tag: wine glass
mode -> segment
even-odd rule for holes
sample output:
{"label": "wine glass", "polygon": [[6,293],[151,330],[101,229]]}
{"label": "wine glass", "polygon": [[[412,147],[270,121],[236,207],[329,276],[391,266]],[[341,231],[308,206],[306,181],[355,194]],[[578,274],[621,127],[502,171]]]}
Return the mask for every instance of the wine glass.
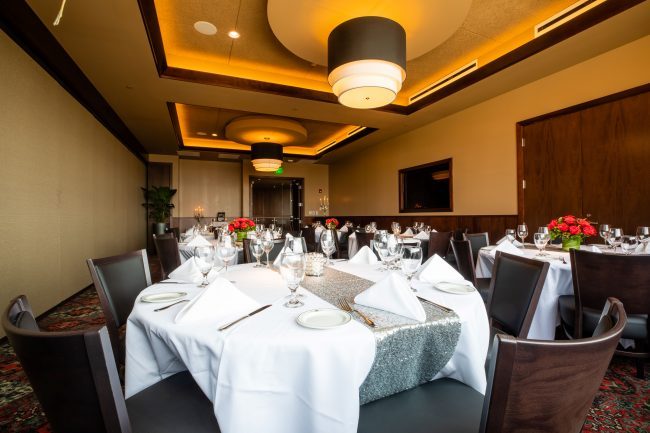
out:
{"label": "wine glass", "polygon": [[409,286],[414,292],[417,291],[415,288],[411,287],[411,282],[412,278],[417,271],[422,262],[422,250],[419,242],[412,244],[404,245],[401,260],[401,268],[402,272],[406,275]]}
{"label": "wine glass", "polygon": [[401,257],[403,252],[404,242],[398,235],[392,234],[388,234],[388,252],[389,268],[397,269],[397,263]]}
{"label": "wine glass", "polygon": [[236,233],[232,233],[225,231],[219,237],[217,244],[217,254],[224,264],[226,274],[228,271],[228,266],[235,257],[237,253],[236,242],[237,237]]}
{"label": "wine glass", "polygon": [[399,223],[397,222],[392,222],[391,225],[391,229],[394,234],[399,235],[401,232],[401,227]]}
{"label": "wine glass", "polygon": [[625,255],[630,255],[636,248],[639,242],[636,236],[627,235],[625,236],[621,236],[621,247]]}
{"label": "wine glass", "polygon": [[611,228],[609,234],[608,241],[613,248],[615,253],[618,246],[621,245],[622,240],[623,232],[621,228]]}
{"label": "wine glass", "polygon": [[373,232],[377,231],[377,223],[373,221],[374,222],[370,222],[370,226],[371,226]]}
{"label": "wine glass", "polygon": [[390,259],[390,254],[388,250],[388,234],[386,230],[377,230],[374,235],[373,240],[373,245],[384,267],[381,271],[386,271],[390,268],[388,266]]}
{"label": "wine glass", "polygon": [[[599,227],[599,234],[600,236],[604,241],[607,246],[609,244],[608,240],[611,228],[609,224],[600,224]],[[611,244],[610,247],[611,249]]]}
{"label": "wine glass", "polygon": [[274,246],[274,240],[273,233],[271,229],[266,229],[263,233],[261,238],[262,240],[262,247],[266,255],[266,268],[271,268],[270,263],[269,254]]}
{"label": "wine glass", "polygon": [[203,281],[197,287],[206,287],[209,283],[207,276],[214,266],[216,253],[214,248],[211,244],[210,246],[198,246],[194,248],[193,254],[193,258],[197,267],[203,276]]}
{"label": "wine glass", "polygon": [[512,243],[515,239],[515,235],[516,233],[514,229],[506,229],[505,233],[506,237],[506,239]]}
{"label": "wine glass", "polygon": [[528,233],[528,228],[525,222],[517,227],[517,234],[520,238],[522,243],[522,246],[525,245],[525,238],[527,237]]}
{"label": "wine glass", "polygon": [[261,257],[264,253],[263,242],[262,238],[256,236],[255,238],[251,239],[250,246],[251,251],[253,256],[256,258],[257,262],[254,266],[256,268],[265,267],[261,263]]}
{"label": "wine glass", "polygon": [[636,230],[636,235],[638,242],[645,246],[650,240],[650,228],[645,226],[638,226]]}
{"label": "wine glass", "polygon": [[265,229],[265,228],[264,224],[256,224],[255,229],[256,234],[259,238],[261,236]]}
{"label": "wine glass", "polygon": [[282,237],[282,234],[283,230],[282,226],[277,226],[275,231],[275,235],[278,239]]}
{"label": "wine glass", "polygon": [[300,283],[304,278],[306,261],[304,253],[295,253],[286,249],[281,255],[280,271],[291,293],[291,298],[283,305],[288,308],[296,308],[304,305],[304,303],[300,301],[296,295],[296,292]]}
{"label": "wine glass", "polygon": [[326,254],[327,258],[326,266],[331,264],[330,259],[331,254],[336,250],[335,239],[336,234],[333,230],[327,229],[321,233],[320,240],[321,247],[322,251]]}
{"label": "wine glass", "polygon": [[549,242],[550,236],[548,233],[541,233],[539,232],[534,234],[534,242],[536,247],[538,248],[539,252],[536,256],[539,257],[545,256],[547,255],[544,251],[547,244]]}
{"label": "wine glass", "polygon": [[540,226],[537,231],[539,233],[543,233],[549,235],[551,235],[550,234],[549,230],[547,226]]}

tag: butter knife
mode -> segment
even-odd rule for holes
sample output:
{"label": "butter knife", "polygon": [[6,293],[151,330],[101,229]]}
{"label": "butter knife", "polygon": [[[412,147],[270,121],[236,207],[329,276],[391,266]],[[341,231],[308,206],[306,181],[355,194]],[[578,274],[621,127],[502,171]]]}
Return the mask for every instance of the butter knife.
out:
{"label": "butter knife", "polygon": [[445,312],[450,313],[454,312],[453,311],[453,310],[449,308],[436,303],[427,299],[417,296],[418,299],[423,302],[434,306],[440,309]]}
{"label": "butter knife", "polygon": [[219,328],[218,330],[221,331],[225,330],[237,323],[260,312],[271,306],[270,304],[261,307],[246,315],[242,317]]}

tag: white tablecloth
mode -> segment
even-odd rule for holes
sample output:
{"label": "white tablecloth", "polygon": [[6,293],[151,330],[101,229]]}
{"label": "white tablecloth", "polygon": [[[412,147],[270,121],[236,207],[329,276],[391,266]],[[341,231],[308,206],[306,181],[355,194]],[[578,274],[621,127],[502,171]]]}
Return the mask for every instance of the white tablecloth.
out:
{"label": "white tablecloth", "polygon": [[[323,331],[305,329],[296,324],[295,319],[299,313],[316,308],[333,308],[330,304],[301,288],[306,306],[296,309],[287,309],[282,306],[288,291],[278,273],[241,264],[225,276],[244,292],[263,304],[272,303],[273,307],[223,332],[217,332],[217,324],[206,323],[201,326],[173,324],[173,319],[183,304],[157,313],[152,310],[160,305],[137,302],[128,321],[126,343],[126,396],[130,396],[172,374],[188,369],[213,404],[223,433],[254,432],[276,433],[339,432],[356,432],[359,407],[359,388],[370,370],[375,356],[375,341],[372,332],[355,320],[338,329]],[[420,295],[453,308],[462,319],[461,336],[454,356],[436,377],[455,377],[484,393],[485,375],[483,368],[489,339],[486,314],[479,294],[455,295],[438,292],[428,287],[421,287]],[[374,281],[384,276],[372,266],[337,263],[334,268]],[[190,284],[149,286],[143,293],[186,291],[191,298],[199,289]]]}
{"label": "white tablecloth", "polygon": [[[554,340],[555,336],[555,329],[560,323],[558,299],[562,295],[573,295],[572,278],[569,253],[547,246],[547,251],[550,255],[544,258],[535,257],[539,251],[531,249],[521,249],[525,257],[548,261],[550,266],[531,325],[528,335],[528,339]],[[477,262],[476,273],[477,278],[491,278],[493,265],[495,259],[488,251],[494,247],[487,247],[480,250]]]}

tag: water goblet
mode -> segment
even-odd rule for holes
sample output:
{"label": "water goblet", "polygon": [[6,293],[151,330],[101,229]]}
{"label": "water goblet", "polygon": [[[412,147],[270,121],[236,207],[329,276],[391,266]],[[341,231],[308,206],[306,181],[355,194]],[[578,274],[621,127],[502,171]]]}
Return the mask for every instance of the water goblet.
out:
{"label": "water goblet", "polygon": [[517,226],[517,234],[521,240],[522,244],[522,248],[525,244],[525,238],[527,237],[528,233],[528,229],[527,225],[524,223]]}
{"label": "water goblet", "polygon": [[505,233],[506,237],[506,239],[512,243],[515,239],[515,235],[516,233],[514,229],[506,229]]}
{"label": "water goblet", "polygon": [[[604,241],[606,245],[610,245],[609,244],[608,240],[611,228],[609,224],[600,224],[599,227],[599,234],[600,236]],[[611,248],[611,244],[609,247]]]}
{"label": "water goblet", "polygon": [[217,254],[224,264],[226,274],[228,271],[228,266],[235,257],[237,253],[236,242],[237,237],[236,233],[223,232],[220,236],[217,242]]}
{"label": "water goblet", "polygon": [[375,232],[373,239],[373,244],[374,248],[378,255],[384,267],[381,271],[386,271],[390,269],[388,265],[390,260],[390,254],[388,250],[388,234],[386,230],[379,230]]}
{"label": "water goblet", "polygon": [[404,246],[401,259],[401,268],[402,272],[406,275],[409,287],[415,292],[417,290],[411,286],[411,281],[413,276],[414,276],[422,262],[422,251],[419,241],[415,244],[408,244]]}
{"label": "water goblet", "polygon": [[251,239],[250,245],[251,253],[255,258],[257,262],[254,266],[256,268],[265,267],[261,263],[261,257],[264,252],[263,242],[262,238],[256,236],[255,238]]}
{"label": "water goblet", "polygon": [[622,240],[623,232],[621,228],[611,228],[609,234],[608,241],[613,248],[615,253]]}
{"label": "water goblet", "polygon": [[321,248],[323,252],[327,257],[326,265],[331,265],[330,257],[336,249],[335,238],[336,234],[333,230],[327,229],[321,233],[320,240]]}
{"label": "water goblet", "polygon": [[630,255],[636,248],[639,243],[639,242],[636,236],[627,235],[625,236],[621,236],[621,242],[620,244],[623,251],[625,255]]}
{"label": "water goblet", "polygon": [[300,301],[296,295],[296,292],[305,274],[305,269],[306,261],[304,253],[294,253],[286,250],[281,254],[280,271],[291,293],[291,298],[283,305],[288,308],[296,308],[304,305],[304,303]]}
{"label": "water goblet", "polygon": [[392,234],[388,234],[388,251],[389,269],[397,269],[397,263],[400,259],[403,253],[404,241],[398,235]]}
{"label": "water goblet", "polygon": [[209,283],[207,276],[214,266],[216,253],[214,248],[211,244],[210,246],[198,246],[194,248],[193,255],[193,259],[197,267],[201,273],[203,277],[203,281],[197,287],[206,287]]}
{"label": "water goblet", "polygon": [[272,250],[274,246],[274,240],[273,233],[270,229],[266,229],[263,233],[261,238],[262,240],[262,247],[266,255],[266,268],[271,268],[270,263],[269,254]]}
{"label": "water goblet", "polygon": [[650,227],[644,226],[639,226],[636,230],[636,237],[639,243],[640,243],[645,246],[650,240]]}
{"label": "water goblet", "polygon": [[539,232],[534,234],[534,242],[539,251],[537,255],[535,256],[540,257],[548,255],[544,252],[544,251],[547,244],[551,236],[547,233],[541,233]]}
{"label": "water goblet", "polygon": [[539,233],[543,233],[549,235],[551,235],[550,234],[549,230],[547,226],[539,226],[537,232]]}

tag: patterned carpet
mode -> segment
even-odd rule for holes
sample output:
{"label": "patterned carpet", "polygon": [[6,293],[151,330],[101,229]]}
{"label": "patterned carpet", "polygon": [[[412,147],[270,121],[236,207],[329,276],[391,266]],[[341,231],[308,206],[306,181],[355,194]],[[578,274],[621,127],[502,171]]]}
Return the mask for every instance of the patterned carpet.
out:
{"label": "patterned carpet", "polygon": [[[646,364],[646,380],[636,378],[633,363],[628,360],[615,358],[610,367],[595,399],[582,432],[603,432],[650,433],[650,363]],[[47,433],[51,431],[27,380],[9,344],[5,342],[0,345],[0,432],[13,433],[26,433],[30,432]],[[94,288],[85,290],[41,320],[39,324],[43,330],[53,331],[83,329],[92,326],[102,324],[104,320]]]}

